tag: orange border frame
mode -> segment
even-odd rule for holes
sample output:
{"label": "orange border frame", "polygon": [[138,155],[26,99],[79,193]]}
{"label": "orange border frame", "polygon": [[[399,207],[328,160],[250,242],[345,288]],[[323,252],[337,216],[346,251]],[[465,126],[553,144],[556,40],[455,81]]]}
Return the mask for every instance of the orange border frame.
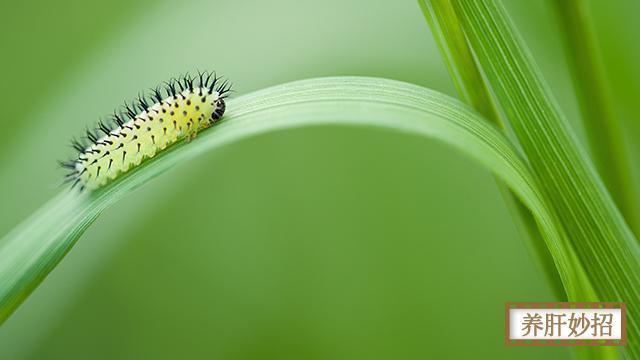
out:
{"label": "orange border frame", "polygon": [[[624,346],[627,342],[627,334],[626,329],[627,323],[627,311],[625,303],[621,302],[505,302],[505,345],[508,346]],[[531,339],[523,340],[513,340],[509,338],[510,330],[510,309],[589,309],[600,308],[604,309],[611,308],[620,308],[622,320],[621,339],[609,340],[579,340],[561,339],[545,340],[541,339],[535,340]]]}

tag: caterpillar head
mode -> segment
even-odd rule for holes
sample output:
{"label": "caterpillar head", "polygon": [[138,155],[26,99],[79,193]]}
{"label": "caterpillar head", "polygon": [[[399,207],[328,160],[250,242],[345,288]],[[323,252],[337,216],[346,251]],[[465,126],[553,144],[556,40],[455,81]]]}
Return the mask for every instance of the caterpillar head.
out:
{"label": "caterpillar head", "polygon": [[215,103],[215,107],[213,112],[211,116],[215,120],[217,120],[221,118],[225,112],[226,106],[225,102],[223,98],[219,98]]}
{"label": "caterpillar head", "polygon": [[[217,120],[221,118],[225,112],[226,106],[224,99],[229,96],[230,92],[232,92],[232,87],[231,83],[226,80],[218,85],[215,89],[217,93],[217,99],[215,103],[215,108],[212,114],[212,119]],[[211,86],[212,90],[220,78],[215,78],[213,83]]]}

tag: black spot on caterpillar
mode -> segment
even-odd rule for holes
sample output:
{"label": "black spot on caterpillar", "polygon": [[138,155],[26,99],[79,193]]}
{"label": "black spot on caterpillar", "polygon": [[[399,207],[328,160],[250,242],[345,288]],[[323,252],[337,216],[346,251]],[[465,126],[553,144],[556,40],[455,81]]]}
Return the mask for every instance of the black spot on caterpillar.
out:
{"label": "black spot on caterpillar", "polygon": [[[225,100],[232,90],[228,80],[223,80],[214,73],[200,72],[194,77],[187,75],[164,82],[164,86],[159,86],[151,90],[149,94],[138,94],[137,98],[130,103],[125,102],[123,107],[111,115],[111,122],[99,121],[95,128],[86,130],[86,141],[71,139],[71,146],[79,153],[71,160],[59,162],[60,166],[70,171],[63,180],[72,184],[72,188],[79,186],[81,191],[85,189],[92,190],[114,181],[120,175],[137,166],[145,160],[153,157],[159,152],[182,139],[189,141],[194,138],[198,132],[217,123],[223,115],[226,107]],[[153,121],[155,114],[163,114],[159,121]],[[201,119],[196,126],[192,126],[194,118]],[[183,111],[173,112],[171,108],[183,108]],[[174,126],[162,125],[166,120]],[[198,106],[191,106],[194,102],[199,102]]]}

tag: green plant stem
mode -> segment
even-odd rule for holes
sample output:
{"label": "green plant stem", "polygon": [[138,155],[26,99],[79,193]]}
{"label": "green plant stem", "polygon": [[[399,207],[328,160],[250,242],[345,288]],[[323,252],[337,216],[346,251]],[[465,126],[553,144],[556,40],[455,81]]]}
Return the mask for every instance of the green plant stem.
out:
{"label": "green plant stem", "polygon": [[536,176],[540,179],[547,201],[555,208],[599,298],[605,301],[625,301],[629,309],[628,326],[629,344],[623,348],[624,352],[633,358],[640,358],[640,301],[640,249],[636,240],[603,184],[588,157],[569,128],[526,47],[501,5],[494,1],[473,1],[461,0],[454,3],[456,11],[462,22],[466,34],[498,103],[505,112]]}
{"label": "green plant stem", "polygon": [[[420,137],[442,141],[474,158],[501,178],[527,207],[535,217],[569,294],[589,296],[593,293],[574,253],[563,235],[559,220],[543,201],[541,190],[525,163],[509,141],[475,111],[456,100],[421,87],[400,82],[381,79],[345,77],[308,80],[285,84],[229,100],[227,113],[220,124],[203,132],[189,144],[180,144],[171,147],[127,173],[113,183],[92,193],[65,192],[49,202],[0,241],[0,321],[4,321],[62,259],[83,232],[106,208],[156,176],[203,153],[236,141],[264,133],[305,126],[334,125],[376,127]],[[451,254],[453,262],[456,254]]]}
{"label": "green plant stem", "polygon": [[638,189],[632,178],[627,145],[619,123],[614,113],[614,107],[592,27],[592,21],[584,0],[552,1],[559,15],[564,41],[568,49],[567,54],[577,97],[581,112],[588,141],[590,153],[599,172],[625,218],[637,236],[640,232],[640,210],[638,206]]}
{"label": "green plant stem", "polygon": [[477,66],[467,42],[456,14],[450,1],[417,0],[429,24],[452,78],[455,87],[461,98],[482,114],[489,120],[504,128],[505,124],[501,120],[497,113],[485,82]]}
{"label": "green plant stem", "polygon": [[[476,63],[466,39],[461,25],[450,0],[417,0],[430,26],[459,95],[461,99],[483,114],[485,118],[498,125],[507,133],[506,122],[500,116],[495,107],[487,86]],[[532,216],[528,210],[497,178],[496,183],[511,214],[527,245],[537,262],[553,292],[558,300],[566,300],[566,295],[551,256]]]}

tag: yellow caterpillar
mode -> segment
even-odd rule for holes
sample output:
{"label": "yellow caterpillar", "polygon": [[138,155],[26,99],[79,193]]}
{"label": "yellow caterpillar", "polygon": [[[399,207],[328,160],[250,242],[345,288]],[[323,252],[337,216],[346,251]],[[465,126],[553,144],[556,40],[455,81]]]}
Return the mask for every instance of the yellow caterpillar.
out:
{"label": "yellow caterpillar", "polygon": [[166,82],[164,88],[165,96],[159,87],[152,91],[149,97],[140,96],[129,106],[126,102],[121,113],[114,112],[112,127],[101,121],[95,131],[87,130],[88,144],[73,139],[72,145],[79,153],[76,159],[59,163],[71,171],[64,180],[72,183],[72,188],[79,184],[81,190],[85,189],[92,190],[105,185],[116,179],[119,175],[138,165],[146,159],[153,157],[168,146],[182,139],[189,141],[195,137],[198,132],[218,122],[225,112],[225,99],[231,90],[231,85],[210,73],[200,73],[195,78],[187,75]]}

